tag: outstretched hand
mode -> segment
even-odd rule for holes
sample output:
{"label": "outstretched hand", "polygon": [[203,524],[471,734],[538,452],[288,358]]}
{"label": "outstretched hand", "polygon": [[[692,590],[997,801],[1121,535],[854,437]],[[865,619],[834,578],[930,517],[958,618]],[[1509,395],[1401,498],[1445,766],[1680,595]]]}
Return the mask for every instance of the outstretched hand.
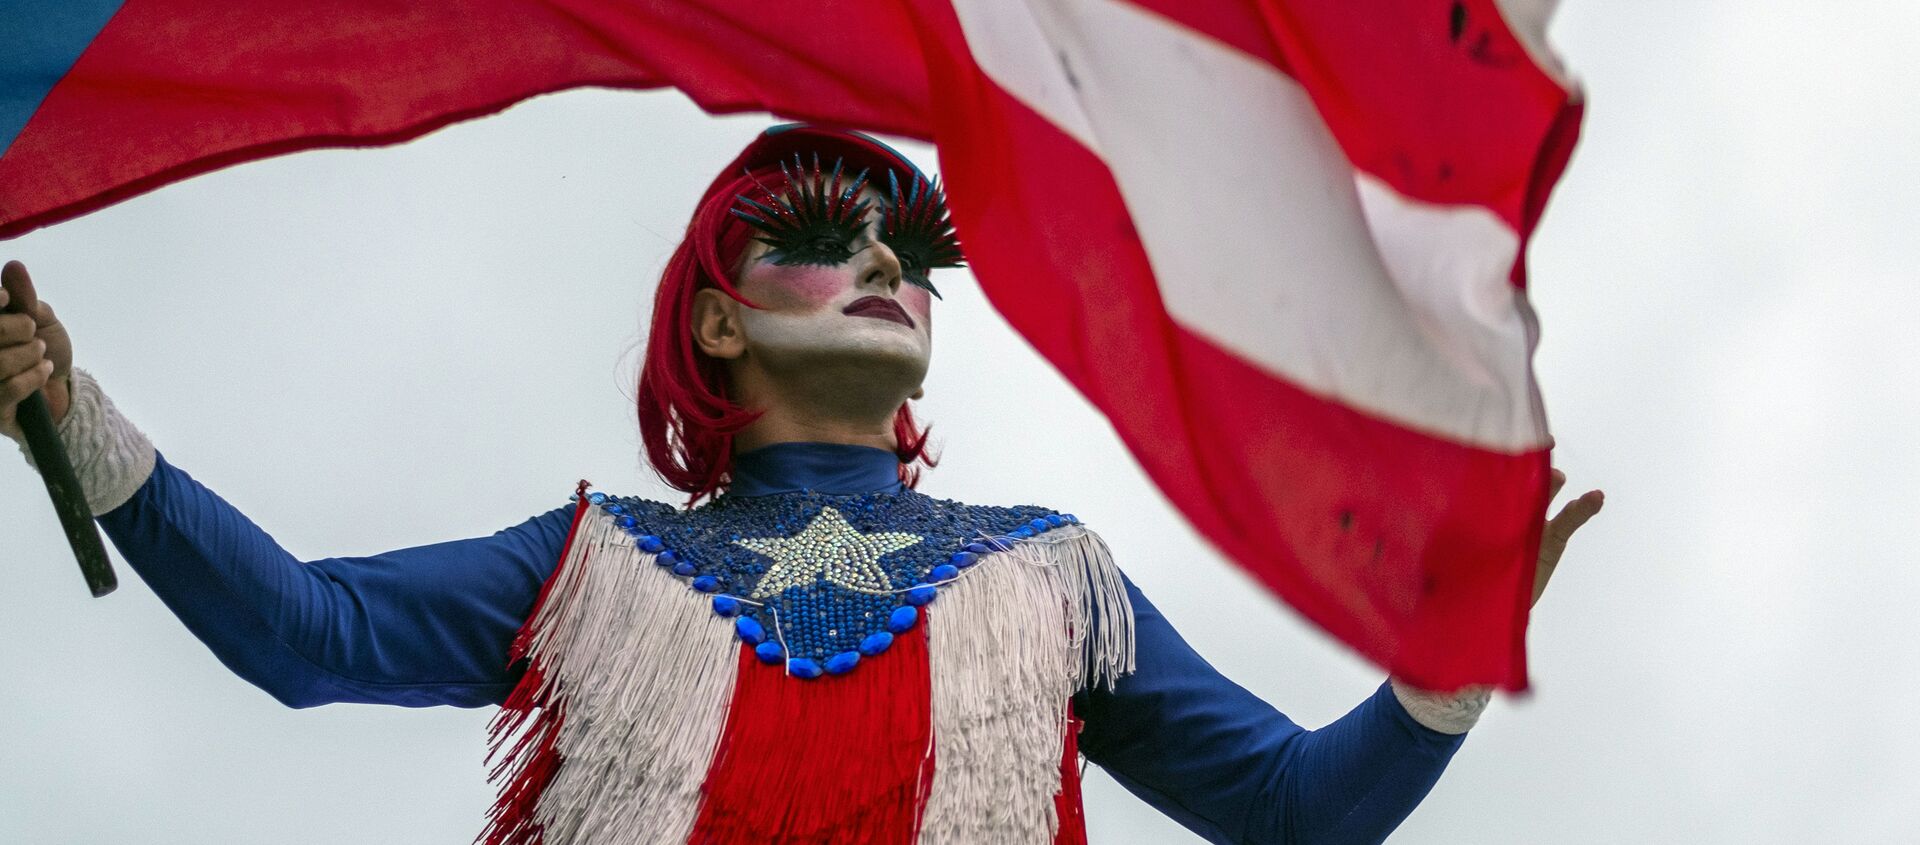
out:
{"label": "outstretched hand", "polygon": [[8,261],[0,271],[0,433],[16,440],[24,439],[17,422],[15,410],[18,404],[37,390],[44,390],[49,410],[56,424],[63,419],[70,403],[70,376],[74,351],[70,337],[47,303],[40,301],[24,265],[17,261]]}
{"label": "outstretched hand", "polygon": [[[1572,535],[1593,516],[1600,511],[1604,503],[1604,493],[1598,489],[1588,491],[1567,503],[1557,515],[1548,520],[1543,532],[1537,563],[1531,602],[1537,604],[1556,568]],[[1548,506],[1566,484],[1566,476],[1559,469],[1552,469]]]}

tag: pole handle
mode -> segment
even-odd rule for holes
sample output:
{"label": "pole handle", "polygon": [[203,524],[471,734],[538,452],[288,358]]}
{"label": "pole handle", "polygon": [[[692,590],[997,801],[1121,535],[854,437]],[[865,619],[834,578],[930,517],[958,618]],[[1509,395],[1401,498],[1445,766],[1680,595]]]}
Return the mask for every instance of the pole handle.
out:
{"label": "pole handle", "polygon": [[117,581],[75,471],[60,440],[43,392],[37,391],[17,405],[16,418],[26,436],[27,443],[47,488],[55,509],[91,594],[95,597],[105,596],[117,588]]}

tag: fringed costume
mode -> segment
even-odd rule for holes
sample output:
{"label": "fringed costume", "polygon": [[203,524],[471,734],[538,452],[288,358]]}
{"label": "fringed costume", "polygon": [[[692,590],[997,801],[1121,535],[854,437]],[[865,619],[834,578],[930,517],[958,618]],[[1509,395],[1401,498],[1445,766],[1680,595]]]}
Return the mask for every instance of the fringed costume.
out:
{"label": "fringed costume", "polygon": [[164,459],[81,371],[64,434],[101,523],[126,560],[222,662],[290,707],[349,702],[501,708],[494,727],[501,794],[481,840],[523,843],[1058,843],[1085,841],[1078,785],[1082,760],[1099,764],[1133,792],[1212,842],[1379,842],[1416,806],[1454,753],[1484,699],[1444,699],[1388,685],[1330,726],[1309,732],[1210,668],[1117,569],[1099,538],[1069,515],[1039,508],[976,507],[940,501],[900,487],[892,453],[847,445],[783,444],[739,456],[730,492],[693,511],[595,493],[492,535],[356,558],[297,561],[236,509]]}
{"label": "fringed costume", "polygon": [[[691,511],[591,492],[577,510],[565,549],[511,655],[528,662],[496,723],[507,783],[488,841],[629,842],[908,842],[1052,842],[1063,828],[1074,841],[1078,823],[1060,824],[1062,785],[1078,779],[1069,748],[1070,698],[1081,689],[1108,688],[1134,665],[1132,619],[1125,587],[1100,539],[1067,516],[1034,508],[969,507],[898,488],[892,454],[871,449],[790,443],[752,454],[742,465],[748,485]],[[871,455],[876,492],[761,492],[780,461],[841,460],[856,466]]]}

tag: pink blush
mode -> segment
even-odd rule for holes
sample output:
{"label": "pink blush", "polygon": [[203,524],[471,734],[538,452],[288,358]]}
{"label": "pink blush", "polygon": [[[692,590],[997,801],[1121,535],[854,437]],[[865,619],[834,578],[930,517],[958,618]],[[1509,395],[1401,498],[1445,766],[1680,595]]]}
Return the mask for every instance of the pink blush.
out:
{"label": "pink blush", "polygon": [[919,323],[923,325],[930,325],[931,319],[931,294],[924,289],[916,286],[903,284],[896,298],[904,307],[907,312]]}
{"label": "pink blush", "polygon": [[[786,266],[762,264],[751,269],[746,275],[764,285],[766,305],[796,306],[808,310],[820,308],[834,301],[849,283],[847,266],[794,265]],[[749,293],[749,298],[757,298],[753,293]]]}

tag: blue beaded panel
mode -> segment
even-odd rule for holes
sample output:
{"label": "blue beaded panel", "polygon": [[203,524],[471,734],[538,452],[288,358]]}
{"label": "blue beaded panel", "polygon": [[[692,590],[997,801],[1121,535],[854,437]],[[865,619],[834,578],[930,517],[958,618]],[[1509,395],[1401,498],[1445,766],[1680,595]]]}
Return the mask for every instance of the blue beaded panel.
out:
{"label": "blue beaded panel", "polygon": [[690,512],[635,498],[590,494],[589,500],[613,516],[635,543],[688,585],[691,600],[709,600],[718,614],[734,618],[737,632],[766,663],[787,661],[790,673],[802,678],[851,671],[860,661],[886,651],[894,634],[909,630],[918,620],[918,609],[936,598],[938,585],[951,580],[982,553],[1078,520],[1042,508],[974,506],[909,492],[831,495],[808,492],[738,498],[722,496]]}

